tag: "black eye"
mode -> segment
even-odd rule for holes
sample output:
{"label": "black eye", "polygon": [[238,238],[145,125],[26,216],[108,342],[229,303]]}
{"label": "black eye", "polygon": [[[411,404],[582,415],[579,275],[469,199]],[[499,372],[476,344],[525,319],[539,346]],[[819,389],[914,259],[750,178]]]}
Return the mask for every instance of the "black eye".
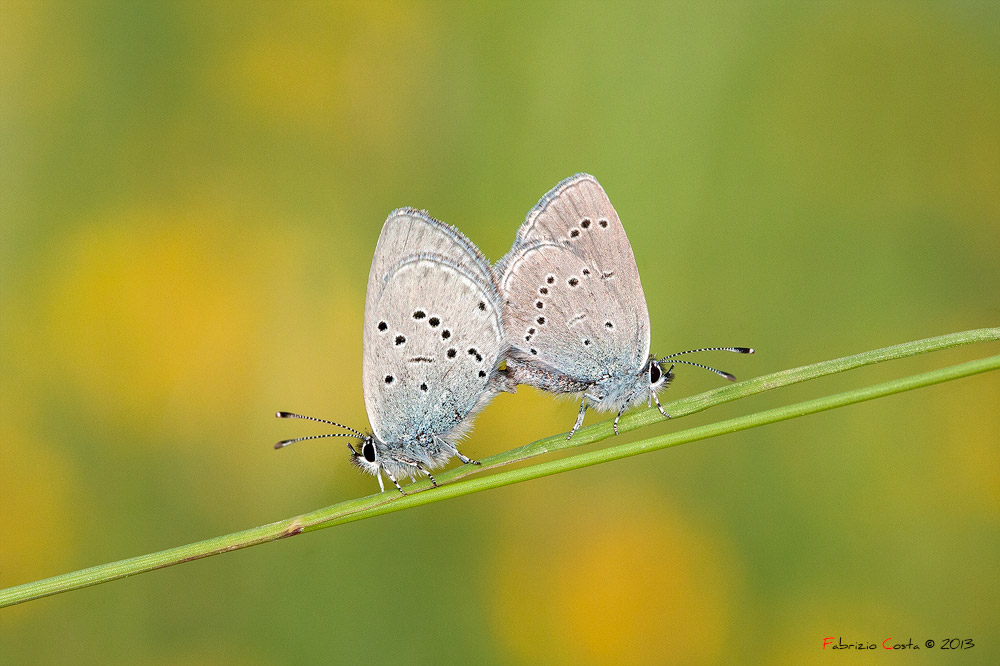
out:
{"label": "black eye", "polygon": [[362,448],[362,452],[364,459],[370,463],[374,463],[376,459],[376,454],[374,446],[371,442],[366,442]]}
{"label": "black eye", "polygon": [[650,368],[649,375],[651,384],[656,384],[661,377],[661,371],[657,363],[651,363]]}

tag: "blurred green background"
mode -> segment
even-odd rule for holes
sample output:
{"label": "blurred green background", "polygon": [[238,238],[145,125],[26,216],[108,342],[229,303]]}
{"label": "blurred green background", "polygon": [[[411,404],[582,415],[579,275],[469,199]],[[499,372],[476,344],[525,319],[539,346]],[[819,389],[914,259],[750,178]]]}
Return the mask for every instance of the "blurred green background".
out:
{"label": "blurred green background", "polygon": [[[882,346],[1000,322],[1000,8],[990,2],[656,3],[629,6],[579,3],[445,3],[245,4],[7,1],[0,5],[0,398],[7,414],[0,424],[0,588],[262,524],[378,490],[350,466],[341,442],[315,442],[275,453],[273,441],[323,430],[272,418],[282,408],[366,427],[360,375],[364,292],[371,254],[387,212],[411,204],[461,228],[494,260],[506,252],[526,211],[558,180],[582,170],[598,176],[628,229],[649,303],[655,353],[706,345],[753,344],[757,356],[704,355],[701,359],[747,377]],[[1000,377],[994,374],[324,531],[0,611],[0,664],[566,663],[801,664],[824,658],[823,637],[853,641],[975,639],[962,663],[997,663],[1000,608]],[[462,448],[478,458],[570,428],[577,406],[526,389],[494,400]],[[998,352],[979,346],[859,371],[623,436],[635,439]],[[718,377],[682,366],[666,400],[719,386]],[[907,664],[940,663],[939,649],[908,653]]]}

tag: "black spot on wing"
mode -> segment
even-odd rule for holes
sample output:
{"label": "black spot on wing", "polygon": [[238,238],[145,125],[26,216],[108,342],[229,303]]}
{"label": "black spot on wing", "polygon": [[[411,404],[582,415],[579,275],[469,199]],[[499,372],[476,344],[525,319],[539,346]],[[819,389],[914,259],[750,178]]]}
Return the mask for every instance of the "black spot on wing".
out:
{"label": "black spot on wing", "polygon": [[424,356],[417,356],[409,359],[408,362],[413,363],[433,363],[434,359],[430,357]]}

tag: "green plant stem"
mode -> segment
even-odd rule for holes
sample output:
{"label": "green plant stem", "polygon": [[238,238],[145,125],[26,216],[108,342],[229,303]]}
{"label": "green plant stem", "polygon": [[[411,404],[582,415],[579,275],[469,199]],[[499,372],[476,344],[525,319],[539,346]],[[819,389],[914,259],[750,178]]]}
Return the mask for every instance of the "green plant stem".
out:
{"label": "green plant stem", "polygon": [[[455,480],[476,470],[467,465],[437,476],[441,482],[452,480],[431,492],[417,492],[427,487],[426,481],[410,485],[406,497],[390,492],[343,502],[319,510],[252,529],[0,590],[0,607],[7,606],[124,577],[365,518],[597,464],[840,407],[993,370],[1000,369],[1000,355],[953,366],[681,431],[473,478]],[[873,363],[974,342],[1000,340],[1000,327],[937,337],[780,372],[680,400],[666,405],[674,418],[702,410],[710,406],[787,385]],[[483,467],[489,469],[553,451],[588,444],[613,434],[609,421],[580,430],[569,443],[561,434],[485,459]],[[619,430],[631,430],[663,419],[655,409],[624,417]]]}
{"label": "green plant stem", "polygon": [[[767,391],[874,364],[973,343],[1000,341],[1000,327],[976,329],[913,341],[786,370],[731,384],[662,404],[673,420],[678,419],[736,399],[750,397]],[[527,460],[548,453],[583,446],[608,438],[614,434],[611,419],[582,428],[568,441],[564,435],[556,435],[521,446],[482,460],[482,468],[461,466],[436,475],[439,481],[451,481],[489,469]],[[653,424],[663,422],[663,417],[656,408],[637,411],[624,415],[619,424],[619,432],[624,433]]]}

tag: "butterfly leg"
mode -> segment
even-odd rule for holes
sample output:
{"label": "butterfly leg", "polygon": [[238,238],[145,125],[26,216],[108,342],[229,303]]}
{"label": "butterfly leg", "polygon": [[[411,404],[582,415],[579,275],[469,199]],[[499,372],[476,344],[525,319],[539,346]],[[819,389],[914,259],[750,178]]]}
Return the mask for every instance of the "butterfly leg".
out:
{"label": "butterfly leg", "polygon": [[375,475],[379,483],[380,487],[380,492],[385,492],[385,489],[383,481],[381,474],[381,470],[376,470],[376,471]]}
{"label": "butterfly leg", "polygon": [[[406,495],[406,492],[402,489],[397,480],[387,469],[385,471],[387,475],[397,488],[401,494]],[[379,476],[380,486],[381,484],[381,479]],[[384,487],[383,490],[384,493]]]}
{"label": "butterfly leg", "polygon": [[651,398],[655,403],[658,409],[662,415],[666,418],[671,418],[670,414],[665,411],[659,401],[655,393],[651,391]]}
{"label": "butterfly leg", "polygon": [[444,449],[449,451],[456,456],[465,464],[482,465],[479,461],[469,458],[463,454],[453,445],[449,442],[438,437],[434,437],[437,444]]}
{"label": "butterfly leg", "polygon": [[618,412],[613,423],[613,427],[615,435],[619,435],[618,424],[620,419],[622,415],[627,408],[627,405],[621,408]]}
{"label": "butterfly leg", "polygon": [[572,429],[567,437],[567,440],[571,439],[572,437],[582,425],[585,413],[588,406],[588,399],[585,394],[582,400],[579,413],[576,421]]}
{"label": "butterfly leg", "polygon": [[432,474],[422,465],[418,462],[414,462],[414,466],[426,475],[429,479],[433,487],[437,487],[438,485]]}
{"label": "butterfly leg", "polygon": [[481,465],[480,461],[469,458],[460,452],[456,450],[456,454],[463,463],[468,464],[477,465]]}

